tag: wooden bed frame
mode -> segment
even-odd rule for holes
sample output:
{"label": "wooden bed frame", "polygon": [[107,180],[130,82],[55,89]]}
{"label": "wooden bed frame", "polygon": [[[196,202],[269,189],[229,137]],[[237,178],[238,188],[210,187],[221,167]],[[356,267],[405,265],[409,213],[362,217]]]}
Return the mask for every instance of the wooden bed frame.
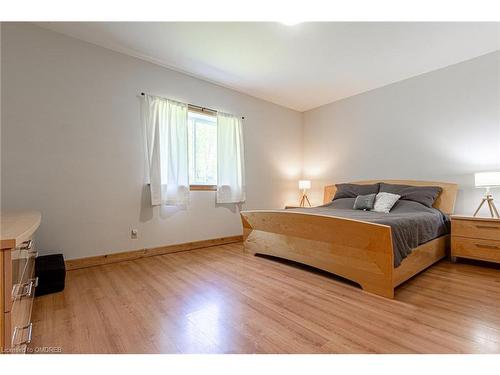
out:
{"label": "wooden bed frame", "polygon": [[[394,298],[394,288],[444,257],[449,246],[449,235],[443,236],[428,242],[416,248],[396,269],[393,265],[393,246],[390,226],[349,219],[314,214],[277,210],[254,210],[241,212],[245,250],[251,253],[269,255],[294,261],[333,273],[360,284],[363,290],[389,298]],[[439,182],[404,180],[371,180],[352,182],[358,184],[369,184],[380,182],[418,186],[439,186],[443,189],[433,206],[448,214],[453,213],[457,190],[457,184]],[[324,204],[332,200],[336,190],[335,184],[324,187]]]}

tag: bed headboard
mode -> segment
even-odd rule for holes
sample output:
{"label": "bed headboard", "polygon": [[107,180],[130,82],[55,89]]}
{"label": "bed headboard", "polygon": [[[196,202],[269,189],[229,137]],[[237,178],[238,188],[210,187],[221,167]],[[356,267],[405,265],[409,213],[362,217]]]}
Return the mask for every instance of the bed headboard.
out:
{"label": "bed headboard", "polygon": [[[414,186],[440,186],[443,190],[434,203],[433,207],[439,209],[447,214],[452,214],[454,210],[455,202],[458,188],[458,184],[451,183],[431,181],[407,180],[367,180],[363,181],[354,181],[353,184],[373,184],[379,182],[383,182],[393,184],[398,184]],[[327,185],[324,189],[324,202],[325,204],[331,201],[335,195],[336,189],[336,185]]]}

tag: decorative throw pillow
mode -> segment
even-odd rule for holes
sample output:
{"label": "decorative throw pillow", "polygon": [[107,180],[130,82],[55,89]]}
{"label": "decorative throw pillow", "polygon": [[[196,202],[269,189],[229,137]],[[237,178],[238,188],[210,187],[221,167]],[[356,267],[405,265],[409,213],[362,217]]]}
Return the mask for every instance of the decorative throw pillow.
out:
{"label": "decorative throw pillow", "polygon": [[400,198],[400,195],[388,193],[386,192],[381,192],[376,195],[374,206],[372,210],[373,212],[389,213],[392,208],[395,204]]}
{"label": "decorative throw pillow", "polygon": [[408,200],[417,202],[431,208],[437,198],[442,191],[442,187],[432,186],[417,186],[403,185],[380,183],[380,192],[385,192],[400,195],[402,200]]}
{"label": "decorative throw pillow", "polygon": [[353,184],[347,183],[342,184],[335,184],[337,190],[333,199],[334,200],[341,198],[355,198],[360,195],[375,194],[379,193],[379,183],[366,185]]}
{"label": "decorative throw pillow", "polygon": [[353,209],[358,210],[371,210],[374,206],[376,195],[374,192],[373,194],[363,195],[358,195],[355,200],[354,204]]}

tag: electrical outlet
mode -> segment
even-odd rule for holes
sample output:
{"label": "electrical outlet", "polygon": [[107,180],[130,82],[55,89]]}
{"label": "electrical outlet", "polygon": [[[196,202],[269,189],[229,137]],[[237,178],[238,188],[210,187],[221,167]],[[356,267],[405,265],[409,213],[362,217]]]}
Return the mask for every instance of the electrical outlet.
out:
{"label": "electrical outlet", "polygon": [[137,239],[138,237],[138,230],[136,229],[132,229],[131,232],[131,239]]}

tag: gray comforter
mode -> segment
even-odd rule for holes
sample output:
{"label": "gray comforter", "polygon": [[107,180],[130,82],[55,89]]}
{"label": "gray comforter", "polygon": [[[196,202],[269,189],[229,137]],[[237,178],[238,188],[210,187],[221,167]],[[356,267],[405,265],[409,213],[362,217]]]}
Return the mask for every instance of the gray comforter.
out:
{"label": "gray comforter", "polygon": [[352,210],[355,198],[341,198],[322,206],[311,208],[294,208],[293,211],[304,212],[346,218],[380,224],[386,225],[390,226],[393,238],[394,266],[398,267],[404,258],[408,256],[414,248],[436,238],[449,233],[449,218],[439,210],[434,208],[429,208],[419,203],[405,200],[399,200],[388,214],[368,211]]}

